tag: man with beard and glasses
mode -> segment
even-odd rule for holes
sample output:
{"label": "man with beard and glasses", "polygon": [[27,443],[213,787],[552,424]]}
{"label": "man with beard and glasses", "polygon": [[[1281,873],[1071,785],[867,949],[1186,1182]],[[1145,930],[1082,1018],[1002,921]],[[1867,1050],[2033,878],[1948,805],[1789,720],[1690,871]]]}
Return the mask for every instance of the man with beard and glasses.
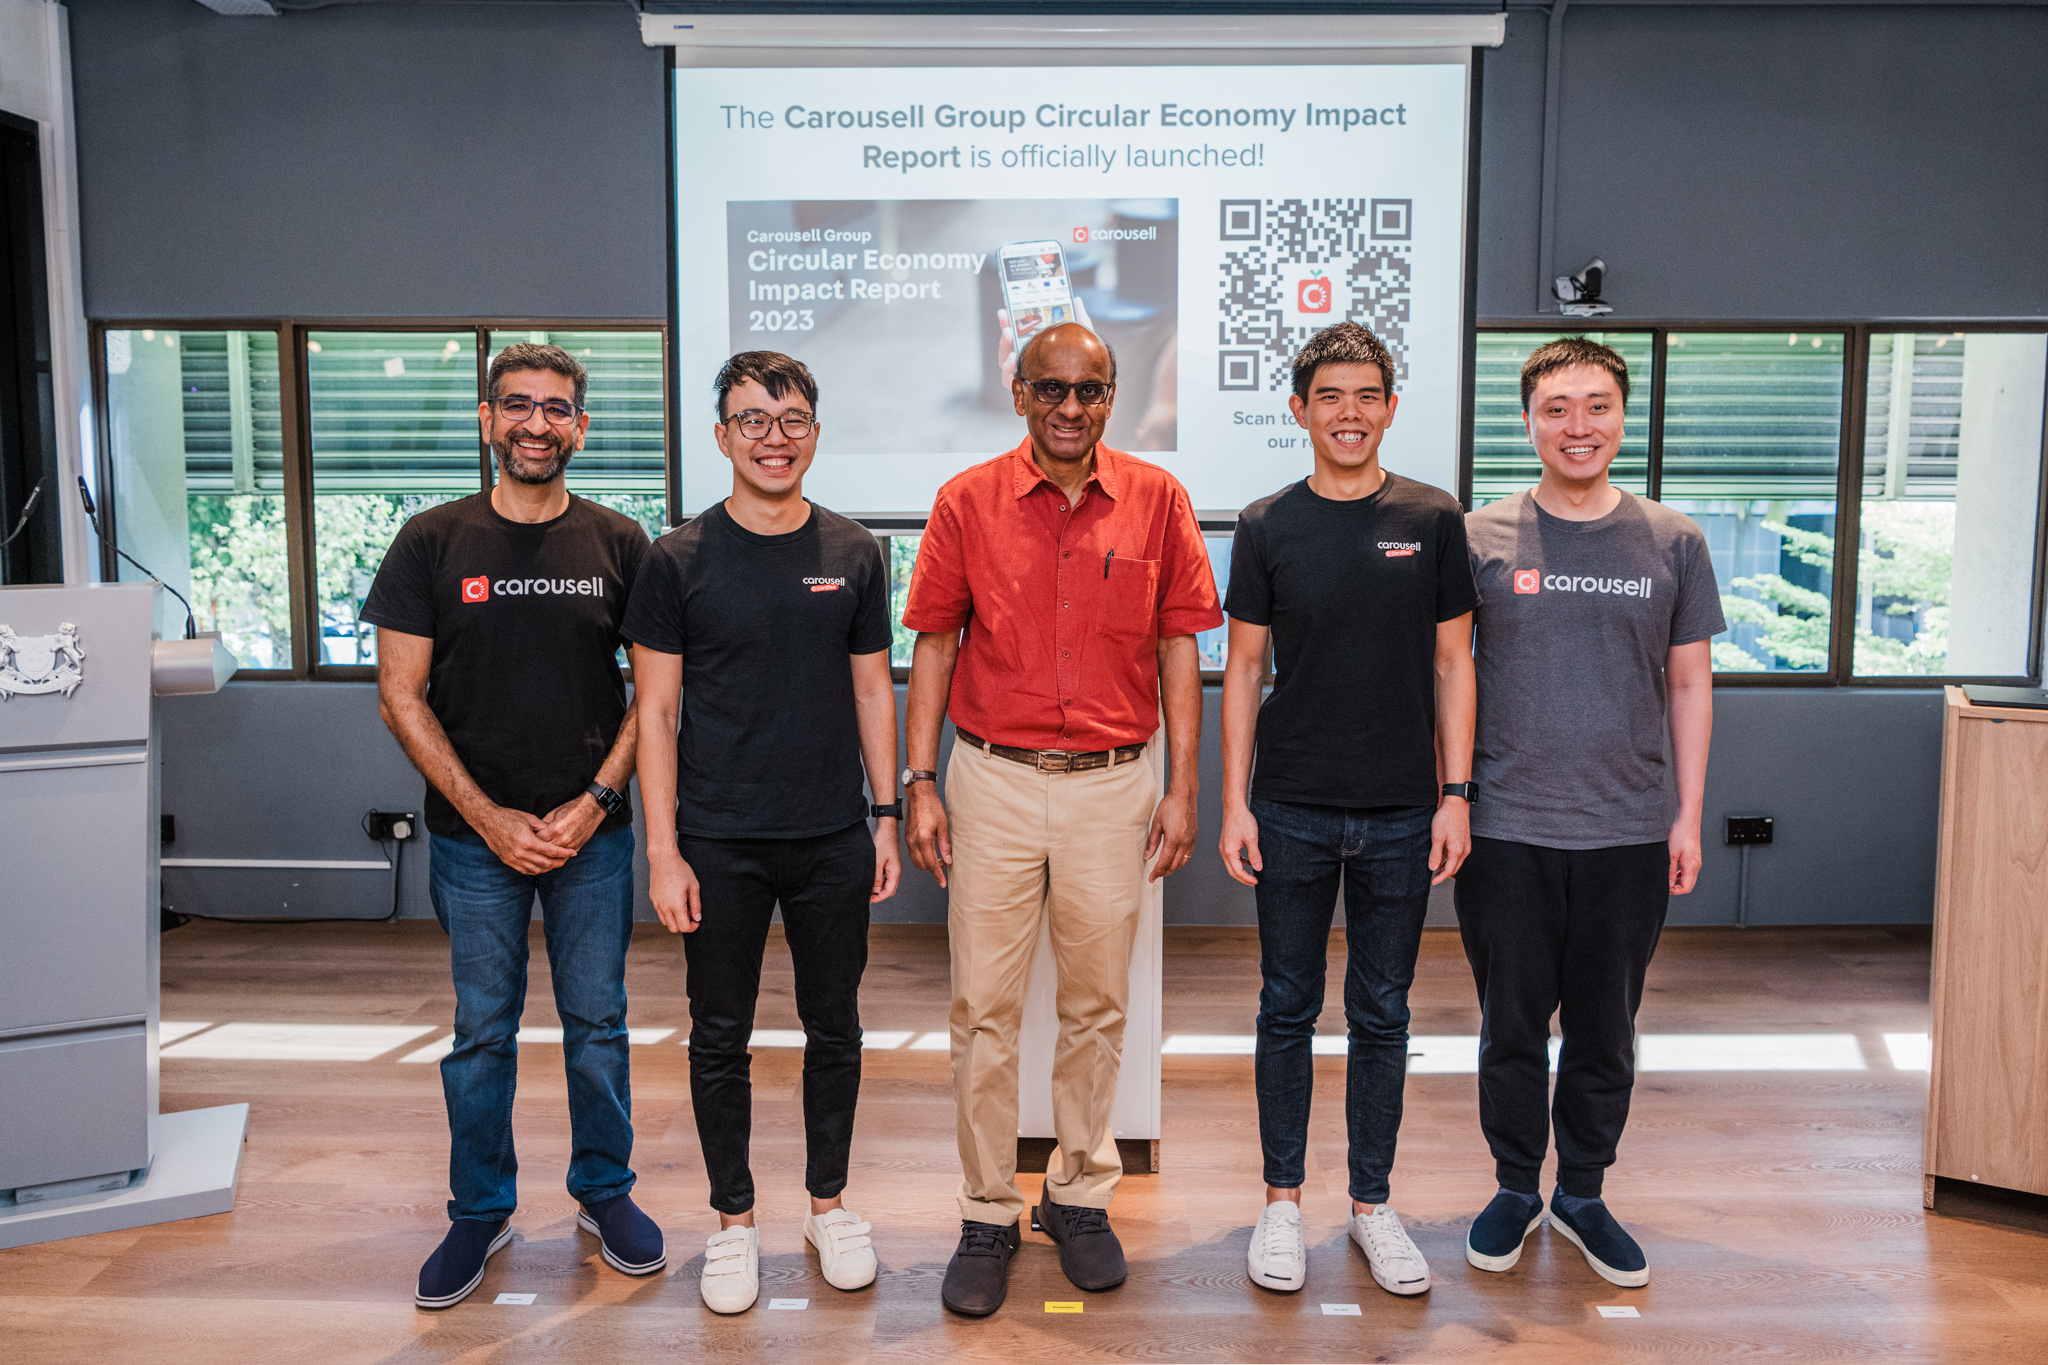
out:
{"label": "man with beard and glasses", "polygon": [[449,1233],[420,1271],[416,1304],[441,1309],[461,1301],[481,1283],[488,1258],[510,1240],[516,1170],[511,1123],[532,905],[538,893],[563,1044],[573,1148],[566,1184],[608,1264],[628,1275],[651,1275],[666,1263],[661,1231],[634,1205],[624,961],[632,926],[634,841],[626,789],[634,769],[637,731],[617,661],[628,591],[650,543],[637,522],[567,492],[564,472],[588,430],[585,369],[560,347],[517,343],[492,360],[478,418],[503,476],[493,489],[421,512],[398,530],[360,615],[378,628],[380,711],[427,784],[425,814],[431,837],[430,898],[449,940],[457,1006],[453,1047],[440,1065],[451,1133]]}

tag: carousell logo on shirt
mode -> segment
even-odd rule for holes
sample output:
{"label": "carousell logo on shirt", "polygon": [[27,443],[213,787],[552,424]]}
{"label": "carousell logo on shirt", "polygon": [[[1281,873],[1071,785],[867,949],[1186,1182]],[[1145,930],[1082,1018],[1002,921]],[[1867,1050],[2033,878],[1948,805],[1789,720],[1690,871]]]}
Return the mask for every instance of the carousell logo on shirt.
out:
{"label": "carousell logo on shirt", "polygon": [[1531,594],[1543,590],[1557,592],[1590,593],[1650,598],[1653,591],[1653,580],[1649,577],[1625,579],[1574,575],[1547,575],[1538,570],[1516,570],[1513,574],[1514,591],[1518,594]]}
{"label": "carousell logo on shirt", "polygon": [[460,586],[461,600],[466,603],[482,603],[494,596],[551,595],[582,595],[604,597],[606,593],[603,577],[568,579],[499,579],[494,581],[486,577],[463,578]]}

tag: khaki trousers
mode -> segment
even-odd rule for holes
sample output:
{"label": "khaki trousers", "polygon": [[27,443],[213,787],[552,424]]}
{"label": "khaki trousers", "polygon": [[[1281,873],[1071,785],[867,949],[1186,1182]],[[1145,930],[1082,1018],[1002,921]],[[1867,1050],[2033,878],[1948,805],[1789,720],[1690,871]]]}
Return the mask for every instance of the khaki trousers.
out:
{"label": "khaki trousers", "polygon": [[946,798],[954,857],[949,873],[949,929],[953,994],[950,1023],[958,1140],[964,1176],[958,1199],[964,1219],[995,1224],[1015,1223],[1026,1205],[1015,1181],[1018,1132],[1018,1044],[1030,972],[1043,923],[1049,925],[1057,982],[1058,1033],[1051,1074],[1056,1149],[1044,1185],[1056,1204],[1107,1208],[1122,1172],[1111,1123],[1128,1004],[1130,963],[1144,888],[1144,843],[1159,792],[1150,765],[1143,755],[1107,769],[1047,774],[961,743],[948,761]]}

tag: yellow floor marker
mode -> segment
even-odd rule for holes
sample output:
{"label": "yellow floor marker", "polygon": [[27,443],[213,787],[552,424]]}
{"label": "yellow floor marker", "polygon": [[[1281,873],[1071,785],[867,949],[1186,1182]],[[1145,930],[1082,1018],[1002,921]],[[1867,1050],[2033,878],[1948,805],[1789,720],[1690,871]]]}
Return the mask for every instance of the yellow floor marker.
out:
{"label": "yellow floor marker", "polygon": [[1084,1310],[1084,1303],[1077,1301],[1045,1301],[1044,1311],[1049,1314],[1057,1313],[1066,1314],[1081,1314]]}

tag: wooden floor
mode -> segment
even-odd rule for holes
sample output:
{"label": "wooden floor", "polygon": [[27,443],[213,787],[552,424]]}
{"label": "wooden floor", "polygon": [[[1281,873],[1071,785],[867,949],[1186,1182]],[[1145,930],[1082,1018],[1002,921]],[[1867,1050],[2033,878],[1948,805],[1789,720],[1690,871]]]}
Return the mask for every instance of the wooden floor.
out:
{"label": "wooden floor", "polygon": [[[1113,1210],[1132,1265],[1127,1285],[1102,1296],[1072,1291],[1044,1237],[1027,1233],[1003,1311],[978,1323],[945,1314],[937,1290],[957,1229],[952,1111],[944,1051],[869,1051],[849,1202],[871,1220],[884,1271],[870,1290],[845,1295],[825,1285],[803,1243],[797,1049],[758,1051],[754,1147],[762,1229],[762,1305],[733,1320],[703,1310],[696,1292],[703,1240],[713,1229],[688,1098],[681,960],[676,939],[647,928],[631,955],[632,1025],[678,1032],[633,1051],[639,1201],[666,1229],[672,1263],[662,1276],[632,1281],[604,1267],[561,1185],[568,1139],[558,1047],[525,1046],[516,1121],[524,1181],[514,1240],[467,1303],[438,1314],[413,1308],[416,1269],[444,1231],[446,1132],[436,1066],[399,1062],[411,1045],[366,1062],[164,1058],[164,1110],[250,1101],[252,1121],[237,1210],[226,1215],[0,1253],[0,1358],[10,1362],[624,1362],[646,1360],[1602,1361],[1736,1358],[2002,1362],[2048,1361],[2048,1237],[1922,1211],[1919,1154],[1926,1073],[1893,1069],[1881,1036],[1927,1028],[1925,937],[1874,930],[1676,930],[1666,936],[1640,1017],[1645,1033],[1854,1034],[1868,1070],[1644,1073],[1608,1200],[1645,1245],[1655,1278],[1644,1291],[1608,1287],[1554,1233],[1539,1232],[1513,1273],[1484,1275],[1462,1261],[1465,1227],[1494,1189],[1470,1074],[1412,1075],[1393,1196],[1436,1274],[1433,1293],[1405,1301],[1379,1291],[1345,1237],[1342,1057],[1319,1059],[1306,1200],[1311,1279],[1302,1294],[1281,1297],[1248,1284],[1243,1257],[1261,1193],[1249,1056],[1167,1057],[1162,1173],[1126,1179]],[[191,1022],[414,1024],[443,1037],[453,1012],[444,941],[432,924],[284,927],[194,923],[164,937],[163,1017]],[[1242,930],[1173,930],[1167,939],[1168,1033],[1249,1034],[1258,980],[1255,945]],[[931,929],[878,928],[863,1002],[869,1030],[943,1030],[947,996],[944,940]],[[1413,997],[1415,1034],[1476,1034],[1477,1010],[1455,932],[1430,932]],[[796,1028],[786,958],[774,946],[759,1027]],[[530,1027],[554,1023],[537,936]],[[1044,1313],[1045,1301],[1086,1300],[1082,1315]],[[1341,1032],[1335,972],[1324,1032]],[[806,1311],[768,1311],[769,1297],[809,1299]],[[493,1304],[506,1291],[535,1294],[531,1307]],[[1600,1305],[1633,1305],[1640,1318],[1603,1318]],[[1325,1315],[1322,1304],[1359,1304],[1359,1316]]]}

